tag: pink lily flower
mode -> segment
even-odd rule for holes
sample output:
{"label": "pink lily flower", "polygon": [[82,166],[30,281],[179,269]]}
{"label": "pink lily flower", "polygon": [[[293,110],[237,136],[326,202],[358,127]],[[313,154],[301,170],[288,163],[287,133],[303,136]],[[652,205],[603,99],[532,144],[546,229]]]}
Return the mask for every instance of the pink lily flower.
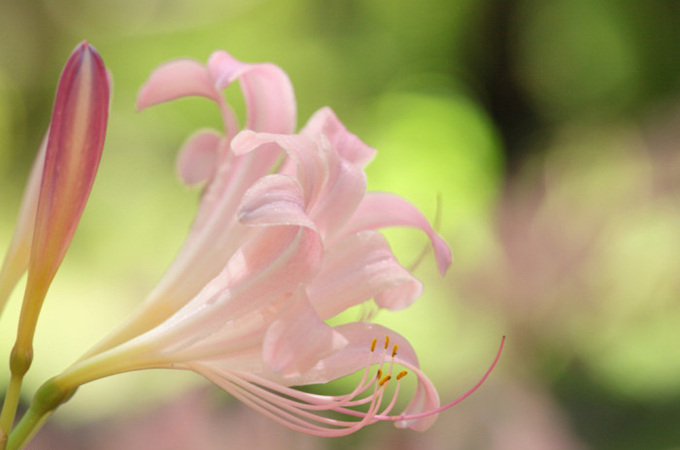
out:
{"label": "pink lily flower", "polygon": [[[295,430],[319,436],[343,436],[375,421],[396,421],[397,425],[423,431],[433,423],[438,412],[467,396],[441,408],[436,389],[418,366],[416,353],[404,337],[379,325],[358,321],[332,327],[325,322],[348,308],[374,300],[378,307],[396,311],[407,307],[422,294],[422,284],[397,261],[384,237],[376,229],[388,226],[406,226],[422,229],[430,239],[440,272],[444,274],[451,262],[450,249],[418,210],[400,197],[385,193],[366,193],[365,166],[376,152],[348,131],[328,107],[317,112],[299,133],[294,134],[296,108],[290,80],[280,68],[270,64],[244,64],[221,50],[212,55],[206,68],[193,60],[176,60],[155,70],[139,94],[139,109],[189,95],[205,96],[218,104],[227,132],[203,131],[191,137],[180,152],[178,171],[186,183],[206,183],[197,215],[188,238],[168,272],[130,321],[54,381],[66,391],[98,378],[125,371],[152,368],[188,369],[199,373],[265,415]],[[344,396],[321,396],[300,392],[290,386],[327,382],[363,369],[365,374],[356,389]],[[235,117],[222,98],[221,89],[239,79],[249,111],[245,130],[237,132]],[[406,373],[414,373],[419,385],[413,400],[402,414],[390,414],[399,393],[399,384]],[[386,399],[387,385],[397,383],[390,400]],[[369,373],[374,365],[380,366],[375,374]],[[407,369],[397,374],[396,365]]]}
{"label": "pink lily flower", "polygon": [[62,73],[58,87],[49,132],[36,158],[23,199],[17,228],[3,267],[3,287],[7,296],[22,274],[28,269],[28,276],[19,329],[18,339],[30,343],[39,311],[50,284],[70,244],[90,193],[102,153],[108,116],[110,83],[103,61],[94,48],[84,41],[72,53]]}

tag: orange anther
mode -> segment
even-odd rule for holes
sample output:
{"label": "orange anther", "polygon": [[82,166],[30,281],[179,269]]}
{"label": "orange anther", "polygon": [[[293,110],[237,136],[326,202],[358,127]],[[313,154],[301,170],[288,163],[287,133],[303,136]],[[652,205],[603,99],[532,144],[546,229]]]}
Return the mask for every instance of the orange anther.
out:
{"label": "orange anther", "polygon": [[382,370],[380,369],[379,368],[376,374],[376,379],[381,379],[382,375]]}
{"label": "orange anther", "polygon": [[394,358],[396,356],[398,348],[398,345],[395,344],[393,347],[392,356]]}
{"label": "orange anther", "polygon": [[409,373],[405,370],[403,371],[401,371],[396,377],[397,380],[399,380],[408,374]]}
{"label": "orange anther", "polygon": [[384,346],[385,350],[388,348],[389,344],[389,336],[386,336],[385,339],[385,344]]}
{"label": "orange anther", "polygon": [[377,342],[377,338],[373,338],[372,343],[370,348],[372,353],[373,352],[374,352]]}
{"label": "orange anther", "polygon": [[391,378],[391,376],[390,375],[386,375],[386,376],[382,378],[379,382],[379,386],[384,386]]}

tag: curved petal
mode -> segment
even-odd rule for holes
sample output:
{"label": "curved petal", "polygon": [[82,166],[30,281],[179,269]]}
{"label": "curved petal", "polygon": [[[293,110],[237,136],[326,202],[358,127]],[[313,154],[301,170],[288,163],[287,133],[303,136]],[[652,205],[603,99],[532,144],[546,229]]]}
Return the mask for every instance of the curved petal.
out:
{"label": "curved petal", "polygon": [[407,272],[405,273],[392,276],[396,279],[399,275],[406,280],[394,286],[387,288],[376,294],[374,298],[376,303],[380,307],[395,311],[403,309],[409,306],[418,298],[422,295],[423,289],[422,283],[410,274],[407,270],[400,266],[401,270]]}
{"label": "curved petal", "polygon": [[220,93],[215,87],[208,70],[205,66],[192,59],[178,59],[161,65],[153,71],[138,93],[137,102],[137,110],[141,110],[153,105],[188,96],[202,96],[218,102],[220,101]]}
{"label": "curved petal", "polygon": [[238,214],[239,220],[246,225],[294,225],[303,226],[315,229],[315,225],[306,214],[302,189],[295,179],[288,176],[275,174],[267,176],[261,179],[247,191],[243,198]]}
{"label": "curved petal", "polygon": [[376,152],[375,148],[368,146],[355,135],[347,130],[330,108],[324,107],[315,113],[309,120],[305,126],[301,131],[301,134],[315,135],[322,134],[327,137],[333,147],[335,147],[344,159],[361,168],[367,165],[375,156]]}
{"label": "curved petal", "polygon": [[322,247],[317,233],[307,227],[281,226],[263,227],[263,228],[242,246],[231,258],[224,269],[203,288],[200,293],[176,313],[151,332],[160,339],[169,339],[175,347],[173,351],[184,349],[193,345],[192,354],[202,354],[201,340],[216,333],[233,326],[238,319],[259,310],[265,314],[276,315],[278,309],[285,305],[285,300],[292,296],[301,283],[307,282],[316,271],[322,257]]}
{"label": "curved petal", "polygon": [[[320,194],[316,203],[309,213],[323,237],[330,238],[341,229],[350,218],[363,198],[366,188],[366,176],[362,169],[339,157],[333,149],[329,149],[326,153],[327,157],[329,174],[323,190]],[[324,146],[324,141],[319,144]]]}
{"label": "curved petal", "polygon": [[220,146],[221,136],[213,131],[208,130],[198,132],[189,137],[182,147],[178,156],[177,163],[177,172],[184,183],[188,185],[195,185],[206,181],[212,179],[216,171],[218,158],[218,151]]}
{"label": "curved petal", "polygon": [[376,231],[364,231],[341,240],[326,250],[323,263],[320,271],[307,287],[307,292],[312,304],[320,317],[325,320],[334,316],[350,307],[364,302],[374,297],[379,300],[379,306],[393,310],[401,309],[412,303],[422,292],[422,284],[399,264],[391,251],[385,238]]}
{"label": "curved petal", "polygon": [[[433,384],[429,382],[419,382],[416,389],[414,396],[402,415],[414,415],[429,411],[432,411],[438,408],[440,404],[439,396]],[[417,431],[425,431],[433,425],[437,418],[437,414],[433,414],[428,416],[416,419],[411,419],[396,421],[395,426],[398,428],[408,428]],[[419,380],[428,379],[421,373],[417,373]]]}
{"label": "curved petal", "polygon": [[271,63],[255,64],[248,64],[239,61],[225,51],[220,50],[213,53],[208,62],[208,70],[215,81],[215,87],[222,90],[234,81],[239,80],[247,108],[247,122],[245,128],[260,132],[292,134],[295,130],[297,120],[296,103],[292,84],[286,73],[279,67]]}
{"label": "curved petal", "polygon": [[424,231],[429,237],[433,247],[440,274],[444,275],[452,261],[451,251],[445,241],[436,233],[427,220],[419,210],[409,202],[394,194],[378,192],[367,193],[350,220],[341,231],[342,236],[350,235],[362,230],[382,228],[392,226],[404,226],[418,228]]}
{"label": "curved petal", "polygon": [[232,142],[232,149],[236,155],[242,155],[253,151],[269,144],[275,144],[286,152],[295,163],[297,168],[296,178],[299,182],[305,195],[305,204],[309,206],[314,203],[323,188],[328,176],[328,169],[327,160],[323,152],[313,140],[306,136],[300,135],[286,135],[266,133],[258,133],[248,130],[244,130],[237,135]]}
{"label": "curved petal", "polygon": [[232,148],[237,155],[248,153],[267,145],[274,144],[286,151],[290,157],[279,171],[283,173],[289,173],[299,180],[305,194],[305,202],[309,215],[316,224],[321,234],[327,237],[333,234],[347,222],[364,195],[366,184],[365,175],[361,169],[343,158],[324,135],[283,135],[267,133],[256,133],[246,130],[237,135],[232,142]]}
{"label": "curved petal", "polygon": [[312,307],[305,293],[304,287],[300,287],[290,299],[286,300],[285,304],[276,320],[271,324],[264,337],[262,353],[264,362],[274,371],[283,375],[299,375],[312,367],[321,359],[341,349],[347,342],[342,335],[335,331],[321,320]]}

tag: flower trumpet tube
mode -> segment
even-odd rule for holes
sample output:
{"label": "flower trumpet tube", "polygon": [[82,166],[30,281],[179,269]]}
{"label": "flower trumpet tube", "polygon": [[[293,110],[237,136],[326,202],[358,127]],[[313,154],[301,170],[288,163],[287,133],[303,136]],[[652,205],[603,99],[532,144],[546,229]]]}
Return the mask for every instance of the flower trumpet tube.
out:
{"label": "flower trumpet tube", "polygon": [[222,90],[235,82],[240,83],[248,112],[245,128],[256,131],[287,134],[295,131],[297,116],[293,87],[287,75],[279,67],[272,64],[249,64],[238,61],[224,51],[218,51],[212,55],[206,66],[190,59],[180,59],[163,64],[154,71],[141,89],[138,98],[138,110],[182,97],[199,96],[209,99],[218,106],[225,127],[224,134],[214,130],[201,130],[188,139],[179,154],[177,168],[181,179],[188,185],[205,184],[198,212],[188,236],[177,257],[157,286],[127,322],[88,353],[93,354],[115,346],[158,325],[180,309],[223,269],[229,259],[254,230],[239,223],[237,212],[240,200],[245,193],[258,179],[271,172],[280,159],[283,151],[275,146],[255,155],[236,155],[231,149],[231,141],[240,129],[237,119],[222,97]]}
{"label": "flower trumpet tube", "polygon": [[[189,184],[204,183],[198,213],[187,239],[167,273],[130,319],[46,386],[61,400],[82,384],[125,371],[166,368],[195,371],[268,417],[293,429],[318,436],[344,435],[376,421],[394,421],[399,426],[423,431],[432,424],[441,408],[435,387],[419,367],[415,351],[404,337],[382,326],[362,321],[331,326],[326,322],[351,307],[368,304],[394,311],[409,307],[424,291],[421,282],[397,260],[379,229],[393,225],[421,229],[430,240],[439,271],[444,274],[451,263],[450,249],[417,208],[398,196],[387,193],[367,193],[364,168],[377,152],[346,129],[330,108],[319,109],[298,133],[294,133],[296,109],[290,81],[281,69],[271,64],[245,64],[222,51],[214,52],[206,67],[193,60],[175,60],[155,70],[139,93],[139,109],[185,96],[203,96],[216,103],[226,129],[222,132],[205,129],[187,139],[178,158],[179,175]],[[343,396],[322,396],[303,393],[292,387],[327,382],[363,370],[363,378],[354,390]],[[235,81],[240,82],[247,109],[247,121],[242,131],[220,91]],[[402,378],[409,374],[418,382],[416,394],[403,413],[393,414]]]}
{"label": "flower trumpet tube", "polygon": [[[27,266],[28,276],[20,315],[16,342],[12,351],[10,365],[12,377],[8,396],[18,390],[24,373],[28,370],[32,360],[32,342],[40,310],[51,282],[70,244],[90,193],[100,160],[104,143],[109,107],[109,79],[101,57],[87,42],[83,42],[72,53],[65,66],[59,82],[44,154],[40,151],[30,179],[19,222],[21,228],[14,237],[7,265],[21,271]],[[16,409],[6,402],[3,408],[2,429],[7,432]]]}

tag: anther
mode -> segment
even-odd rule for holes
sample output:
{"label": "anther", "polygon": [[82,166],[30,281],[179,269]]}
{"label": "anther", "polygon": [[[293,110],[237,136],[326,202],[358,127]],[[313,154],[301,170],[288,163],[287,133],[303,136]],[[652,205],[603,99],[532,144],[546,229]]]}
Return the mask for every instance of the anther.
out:
{"label": "anther", "polygon": [[370,348],[372,353],[373,352],[374,352],[377,342],[377,338],[373,338],[372,343]]}
{"label": "anther", "polygon": [[396,377],[397,380],[399,380],[408,374],[408,371],[404,370],[405,371],[401,371]]}
{"label": "anther", "polygon": [[385,350],[388,348],[389,344],[389,336],[386,336],[385,339],[385,344],[384,346]]}
{"label": "anther", "polygon": [[396,356],[398,348],[398,345],[395,344],[393,347],[392,356],[394,358]]}
{"label": "anther", "polygon": [[376,379],[380,380],[382,376],[382,370],[380,369],[379,368],[376,374]]}
{"label": "anther", "polygon": [[381,387],[385,385],[391,378],[391,376],[390,375],[386,375],[386,376],[382,378],[379,382],[379,386]]}

